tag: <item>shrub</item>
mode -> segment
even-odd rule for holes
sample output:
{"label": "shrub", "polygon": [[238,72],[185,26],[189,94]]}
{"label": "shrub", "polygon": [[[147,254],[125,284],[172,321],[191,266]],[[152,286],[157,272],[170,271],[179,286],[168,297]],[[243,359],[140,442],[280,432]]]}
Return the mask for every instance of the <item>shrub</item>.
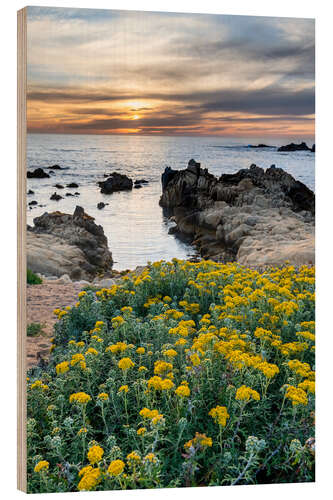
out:
{"label": "shrub", "polygon": [[33,492],[122,489],[314,481],[314,268],[304,266],[297,270],[292,265],[260,272],[232,264],[219,264],[209,261],[192,263],[175,260],[171,262],[155,262],[139,276],[124,276],[122,284],[96,291],[80,292],[77,304],[72,308],[54,310],[58,320],[48,369],[28,380],[28,490]]}
{"label": "shrub", "polygon": [[42,279],[34,273],[29,269],[27,269],[27,283],[31,285],[37,284],[41,284],[42,283]]}
{"label": "shrub", "polygon": [[27,325],[27,336],[33,337],[41,335],[44,335],[45,333],[43,329],[45,326],[44,324],[36,323],[31,323]]}

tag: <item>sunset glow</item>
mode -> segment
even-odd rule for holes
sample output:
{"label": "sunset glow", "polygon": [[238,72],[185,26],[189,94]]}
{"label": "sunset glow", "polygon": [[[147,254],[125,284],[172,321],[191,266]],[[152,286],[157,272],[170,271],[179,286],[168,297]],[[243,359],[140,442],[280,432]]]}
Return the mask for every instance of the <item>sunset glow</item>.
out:
{"label": "sunset glow", "polygon": [[28,132],[86,134],[212,135],[254,137],[294,137],[305,138],[314,136],[314,20],[303,19],[182,14],[80,9],[65,9],[28,7]]}

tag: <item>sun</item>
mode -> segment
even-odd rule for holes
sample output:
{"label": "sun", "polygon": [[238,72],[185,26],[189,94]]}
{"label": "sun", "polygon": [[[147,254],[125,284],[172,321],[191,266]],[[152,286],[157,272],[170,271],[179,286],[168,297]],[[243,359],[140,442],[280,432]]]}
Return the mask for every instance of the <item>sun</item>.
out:
{"label": "sun", "polygon": [[140,116],[139,115],[135,115],[131,118],[134,120],[140,119]]}

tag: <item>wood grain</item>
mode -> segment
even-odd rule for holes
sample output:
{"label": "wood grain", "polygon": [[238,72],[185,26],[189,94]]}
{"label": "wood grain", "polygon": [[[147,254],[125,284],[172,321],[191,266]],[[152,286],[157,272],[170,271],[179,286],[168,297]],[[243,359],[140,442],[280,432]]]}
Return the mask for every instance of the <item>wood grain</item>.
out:
{"label": "wood grain", "polygon": [[17,334],[17,417],[17,488],[23,491],[27,492],[27,476],[26,472],[27,460],[26,431],[26,319],[26,130],[27,126],[26,119],[27,66],[27,34],[26,7],[17,12],[17,137],[17,228],[18,232],[17,247],[17,321],[18,325]]}

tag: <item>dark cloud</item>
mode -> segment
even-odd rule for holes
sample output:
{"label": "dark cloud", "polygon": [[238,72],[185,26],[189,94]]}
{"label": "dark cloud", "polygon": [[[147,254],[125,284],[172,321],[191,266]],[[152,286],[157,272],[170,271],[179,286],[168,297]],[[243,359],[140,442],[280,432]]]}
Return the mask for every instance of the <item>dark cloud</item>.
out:
{"label": "dark cloud", "polygon": [[55,90],[33,90],[28,93],[28,101],[64,102],[69,101],[83,104],[91,102],[114,102],[128,100],[155,100],[167,103],[178,103],[188,110],[195,110],[200,113],[215,112],[240,112],[252,114],[295,116],[308,115],[313,114],[315,110],[315,92],[314,87],[296,91],[277,86],[268,86],[259,90],[250,90],[238,89],[215,91],[200,91],[185,93],[140,93],[102,93],[88,92],[77,89],[59,91]]}

